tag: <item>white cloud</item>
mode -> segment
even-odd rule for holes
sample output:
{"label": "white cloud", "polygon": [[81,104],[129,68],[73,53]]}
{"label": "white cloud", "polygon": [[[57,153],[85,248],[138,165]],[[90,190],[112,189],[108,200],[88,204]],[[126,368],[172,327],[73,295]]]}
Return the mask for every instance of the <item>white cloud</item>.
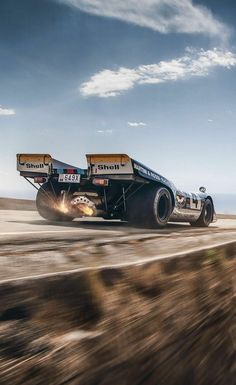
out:
{"label": "white cloud", "polygon": [[147,124],[143,122],[127,122],[128,125],[132,127],[146,126]]}
{"label": "white cloud", "polygon": [[181,33],[200,33],[225,39],[229,33],[228,27],[214,17],[210,10],[204,6],[195,4],[194,5],[192,0],[145,0],[140,1],[134,0],[57,0],[78,9],[98,16],[109,17],[135,24],[139,26],[149,28],[162,33],[176,32]]}
{"label": "white cloud", "polygon": [[80,89],[81,95],[88,96],[109,97],[118,95],[122,92],[131,89],[136,85],[145,84],[156,84],[173,81],[188,79],[192,77],[198,77],[207,76],[212,69],[219,67],[227,68],[228,69],[236,65],[236,56],[233,52],[217,49],[196,51],[187,47],[185,55],[179,58],[168,61],[161,61],[157,64],[141,65],[132,69],[121,67],[118,70],[114,71],[106,69],[99,72],[94,75],[86,82],[81,85]]}
{"label": "white cloud", "polygon": [[104,70],[92,76],[89,82],[82,84],[80,89],[82,94],[87,96],[90,95],[98,95],[102,97],[115,96],[122,91],[130,89],[133,85],[135,81],[138,81],[139,75],[135,73],[135,70],[126,68],[120,68],[119,71]]}
{"label": "white cloud", "polygon": [[15,115],[15,111],[12,109],[5,108],[0,105],[0,116],[4,116]]}
{"label": "white cloud", "polygon": [[97,130],[97,133],[101,134],[105,134],[106,136],[106,134],[110,135],[114,132],[113,131],[112,129],[107,129],[105,130]]}
{"label": "white cloud", "polygon": [[208,122],[211,123],[213,122],[213,119],[208,119]]}

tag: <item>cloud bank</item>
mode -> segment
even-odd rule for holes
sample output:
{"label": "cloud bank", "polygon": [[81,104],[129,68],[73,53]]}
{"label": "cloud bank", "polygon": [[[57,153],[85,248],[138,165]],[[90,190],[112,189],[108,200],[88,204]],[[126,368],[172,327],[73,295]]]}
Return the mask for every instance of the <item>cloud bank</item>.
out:
{"label": "cloud bank", "polygon": [[159,63],[147,65],[143,65],[133,68],[120,67],[117,71],[106,69],[94,74],[88,81],[83,83],[80,88],[80,91],[83,96],[96,96],[105,98],[118,95],[125,91],[132,89],[135,85],[152,84],[159,84],[161,83],[188,79],[192,77],[204,77],[208,75],[211,70],[218,67],[222,67],[227,69],[236,66],[236,55],[229,51],[225,51],[218,49],[197,51],[189,48],[187,48],[184,56],[168,61],[160,61]]}
{"label": "cloud bank", "polygon": [[56,0],[85,12],[99,16],[113,18],[144,27],[163,33],[177,32],[178,33],[200,33],[212,36],[216,36],[222,39],[227,38],[229,31],[227,26],[215,18],[209,9],[201,5],[193,4],[193,0],[145,0],[141,1],[133,0]]}
{"label": "cloud bank", "polygon": [[15,115],[15,111],[12,109],[5,108],[0,105],[0,116],[6,116]]}

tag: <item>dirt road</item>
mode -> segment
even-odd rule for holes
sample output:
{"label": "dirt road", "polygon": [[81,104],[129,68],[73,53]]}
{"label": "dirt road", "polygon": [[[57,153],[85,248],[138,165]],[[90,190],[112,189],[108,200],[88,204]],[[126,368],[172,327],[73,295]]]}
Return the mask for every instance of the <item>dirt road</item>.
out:
{"label": "dirt road", "polygon": [[143,260],[166,257],[178,253],[188,252],[199,248],[212,246],[231,241],[236,240],[236,219],[221,219],[207,229],[193,228],[188,224],[169,224],[165,230],[150,230],[130,227],[126,224],[115,221],[91,220],[77,220],[70,223],[50,223],[43,220],[35,211],[14,211],[0,210],[0,280],[6,280],[30,276],[36,276],[70,270],[102,266],[108,266],[138,263]]}

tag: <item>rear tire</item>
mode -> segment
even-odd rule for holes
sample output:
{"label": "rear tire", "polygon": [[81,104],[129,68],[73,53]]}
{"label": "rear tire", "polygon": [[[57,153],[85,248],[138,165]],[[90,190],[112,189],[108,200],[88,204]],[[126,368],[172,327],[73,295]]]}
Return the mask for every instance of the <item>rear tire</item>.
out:
{"label": "rear tire", "polygon": [[39,214],[45,219],[52,221],[72,221],[73,217],[70,216],[62,213],[56,208],[58,201],[59,196],[60,198],[61,189],[59,185],[54,183],[46,182],[48,183],[43,184],[38,191],[36,198],[36,206]]}
{"label": "rear tire", "polygon": [[173,209],[172,200],[169,190],[164,187],[145,186],[141,191],[136,194],[130,200],[127,200],[127,214],[128,220],[131,224],[151,228],[161,228],[165,227],[168,222]]}
{"label": "rear tire", "polygon": [[206,199],[202,212],[199,218],[196,222],[190,222],[191,226],[196,227],[208,227],[212,221],[214,213],[214,210],[212,202],[210,199]]}

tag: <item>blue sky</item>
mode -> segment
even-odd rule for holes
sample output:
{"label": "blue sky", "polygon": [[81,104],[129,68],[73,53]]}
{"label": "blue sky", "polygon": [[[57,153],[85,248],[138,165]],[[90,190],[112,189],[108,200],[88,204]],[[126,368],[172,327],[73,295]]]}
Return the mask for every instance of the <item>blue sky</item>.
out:
{"label": "blue sky", "polygon": [[210,192],[236,192],[236,159],[235,154],[236,132],[236,33],[235,29],[236,1],[145,0],[140,1],[128,0],[0,0],[0,127],[1,132],[0,151],[0,196],[30,197],[33,193],[32,188],[20,178],[15,170],[15,153],[20,152],[35,152],[50,153],[53,157],[86,168],[85,152],[125,152],[169,178],[182,189],[197,190],[200,185],[206,185]]}

